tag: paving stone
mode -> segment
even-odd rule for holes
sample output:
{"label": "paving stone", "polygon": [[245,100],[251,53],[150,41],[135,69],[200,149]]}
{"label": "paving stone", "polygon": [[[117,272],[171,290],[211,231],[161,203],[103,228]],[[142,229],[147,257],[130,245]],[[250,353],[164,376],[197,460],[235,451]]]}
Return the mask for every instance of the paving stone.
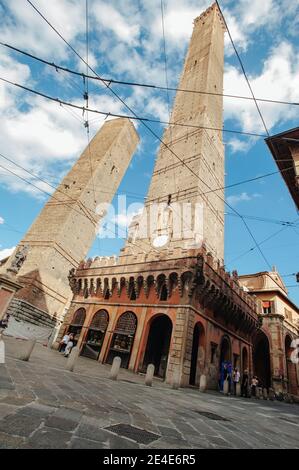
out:
{"label": "paving stone", "polygon": [[94,422],[95,423],[88,421],[83,418],[78,427],[75,431],[75,434],[78,438],[79,436],[81,437],[92,440],[103,442],[107,441],[107,432],[100,428],[98,423]]}
{"label": "paving stone", "polygon": [[33,449],[64,449],[68,447],[68,444],[71,439],[72,435],[70,433],[51,428],[43,427],[35,432],[28,440],[23,447]]}
{"label": "paving stone", "polygon": [[2,404],[4,403],[0,404],[0,420],[4,418],[6,416],[14,413],[18,408],[16,406],[4,404]]}
{"label": "paving stone", "polygon": [[59,408],[56,412],[46,419],[45,426],[50,427],[56,428],[65,431],[71,431],[75,429],[78,425],[82,416],[82,413],[78,411],[64,408]]}
{"label": "paving stone", "polygon": [[0,432],[0,449],[15,449],[19,448],[24,444],[25,440],[25,439],[21,437],[13,436],[12,435]]}
{"label": "paving stone", "polygon": [[33,403],[28,405],[27,405],[18,409],[17,414],[21,414],[29,416],[33,416],[43,418],[49,417],[48,416],[53,413],[58,409],[54,407],[52,407],[38,403]]}
{"label": "paving stone", "polygon": [[8,434],[21,436],[28,437],[32,432],[38,428],[41,423],[41,419],[37,417],[18,414],[9,415],[0,421],[0,432],[6,433]]}
{"label": "paving stone", "polygon": [[4,398],[0,401],[0,403],[4,403],[10,405],[23,406],[27,404],[32,402],[32,399],[30,398],[19,397],[15,396],[12,394],[10,394],[10,395]]}
{"label": "paving stone", "polygon": [[73,438],[72,438],[70,446],[71,449],[101,449],[105,448],[103,443],[98,441],[88,440],[90,439],[85,439],[81,437],[79,438],[75,437]]}

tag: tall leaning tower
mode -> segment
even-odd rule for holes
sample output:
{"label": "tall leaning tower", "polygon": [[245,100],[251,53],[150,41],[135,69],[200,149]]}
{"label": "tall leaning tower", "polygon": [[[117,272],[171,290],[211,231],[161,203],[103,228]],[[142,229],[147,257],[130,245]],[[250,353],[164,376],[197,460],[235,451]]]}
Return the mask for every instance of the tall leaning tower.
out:
{"label": "tall leaning tower", "polygon": [[12,302],[9,311],[17,317],[32,320],[41,325],[47,325],[47,321],[56,316],[60,317],[71,293],[68,281],[68,275],[70,270],[79,266],[80,261],[84,259],[95,237],[100,218],[105,214],[96,213],[97,206],[102,203],[110,203],[130,162],[139,140],[137,133],[132,123],[127,119],[115,119],[105,123],[92,140],[73,167],[63,180],[54,193],[4,266],[8,273],[14,273],[18,282],[22,284],[23,288],[19,290]]}
{"label": "tall leaning tower", "polygon": [[[224,188],[224,149],[222,140],[223,108],[223,99],[221,95],[223,90],[224,50],[224,34],[225,28],[222,16],[215,3],[194,21],[194,28],[179,84],[180,89],[194,90],[199,93],[177,92],[170,120],[172,124],[164,131],[163,140],[167,147],[161,143],[143,213],[134,219],[130,229],[129,237],[123,252],[123,256],[140,252],[150,252],[154,249],[166,250],[170,257],[177,254],[176,249],[198,247],[203,241],[208,249],[219,261],[224,259],[224,190],[211,191],[209,189]],[[153,207],[160,203],[161,209]],[[208,94],[217,92],[220,96]]]}

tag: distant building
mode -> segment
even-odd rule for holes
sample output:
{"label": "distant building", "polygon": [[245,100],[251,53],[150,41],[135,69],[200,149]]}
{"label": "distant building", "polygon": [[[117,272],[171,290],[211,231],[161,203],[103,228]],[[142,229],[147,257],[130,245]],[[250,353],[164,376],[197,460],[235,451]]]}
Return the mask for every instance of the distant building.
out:
{"label": "distant building", "polygon": [[271,386],[277,391],[288,392],[294,395],[299,395],[299,364],[296,365],[291,359],[291,355],[294,349],[291,346],[292,341],[299,338],[299,309],[289,298],[286,288],[278,272],[274,267],[272,272],[262,272],[239,276],[239,281],[250,293],[255,295],[262,302],[262,309],[263,323],[262,329],[257,332],[253,340],[253,372],[264,382],[267,387]]}
{"label": "distant building", "polygon": [[293,199],[298,210],[299,210],[299,127],[291,129],[265,139],[268,146],[279,169],[284,180],[287,185]]}

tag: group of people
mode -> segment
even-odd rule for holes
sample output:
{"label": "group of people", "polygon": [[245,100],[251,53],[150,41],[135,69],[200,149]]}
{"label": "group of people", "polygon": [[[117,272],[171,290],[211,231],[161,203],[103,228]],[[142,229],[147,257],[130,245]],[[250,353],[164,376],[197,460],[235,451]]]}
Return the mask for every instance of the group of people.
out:
{"label": "group of people", "polygon": [[74,345],[74,334],[72,333],[66,333],[62,339],[59,345],[59,349],[58,347],[59,352],[63,353],[64,355],[64,357],[68,357]]}
{"label": "group of people", "polygon": [[224,363],[222,377],[221,376],[222,386],[220,386],[221,391],[223,388],[223,383],[225,380],[228,381],[228,392],[229,394],[233,393],[235,396],[237,393],[237,384],[241,382],[241,396],[243,397],[256,396],[256,391],[259,384],[259,380],[257,376],[252,377],[251,382],[249,379],[249,374],[248,370],[245,370],[241,378],[240,370],[236,367],[232,368],[230,364]]}

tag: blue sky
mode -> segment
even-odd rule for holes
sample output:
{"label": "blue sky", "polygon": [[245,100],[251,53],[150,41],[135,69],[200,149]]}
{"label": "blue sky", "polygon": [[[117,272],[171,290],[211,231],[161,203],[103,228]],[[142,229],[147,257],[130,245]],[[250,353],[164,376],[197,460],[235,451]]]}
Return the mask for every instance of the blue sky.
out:
{"label": "blue sky", "polygon": [[[299,0],[255,0],[221,1],[221,5],[256,96],[262,98],[299,102]],[[86,145],[86,133],[80,111],[71,113],[58,105],[0,83],[0,100],[1,122],[0,131],[1,153],[55,186],[69,169]],[[89,57],[91,66],[104,77],[165,85],[160,0],[89,0],[90,48]],[[276,175],[229,189],[226,194],[227,200],[240,214],[284,221],[297,221],[298,226],[294,228],[248,219],[247,222],[258,242],[270,238],[260,246],[267,259],[284,275],[299,271],[299,216],[281,176]],[[25,0],[2,1],[0,3],[0,40],[44,58],[80,71],[86,71],[84,66]],[[38,214],[48,197],[27,183],[0,168],[0,256],[4,256],[17,244]],[[83,106],[82,81],[25,58],[0,46],[0,76]],[[203,0],[164,0],[166,43],[170,85],[176,87],[192,28],[192,21],[212,2]],[[224,133],[226,153],[226,185],[278,170],[263,140]],[[33,2],[73,46],[85,57],[85,0],[33,0]],[[249,251],[255,245],[239,218],[228,214],[226,218],[225,263],[228,270],[236,269],[242,274],[268,270],[267,266],[257,249]],[[128,203],[141,202],[147,190],[159,143],[139,125],[141,143],[119,188],[121,194],[127,193]],[[164,120],[168,119],[166,94],[145,89],[116,86],[115,89],[139,115]],[[224,128],[264,133],[261,121],[253,104],[248,101],[224,99]],[[260,106],[271,135],[298,125],[299,108],[265,103]],[[230,44],[226,37],[224,92],[249,96],[249,92]],[[124,113],[127,109],[100,85],[90,84],[90,106],[106,112]],[[91,256],[117,253],[124,239],[97,239],[90,251]],[[52,188],[0,157],[0,164],[47,192],[52,193]],[[90,115],[92,136],[100,127],[104,119]],[[299,304],[299,286],[289,288],[290,298]],[[286,285],[295,286],[295,277],[289,276],[284,278]],[[125,229],[126,217],[119,220],[121,234]],[[162,135],[163,127],[153,124],[154,131]]]}

